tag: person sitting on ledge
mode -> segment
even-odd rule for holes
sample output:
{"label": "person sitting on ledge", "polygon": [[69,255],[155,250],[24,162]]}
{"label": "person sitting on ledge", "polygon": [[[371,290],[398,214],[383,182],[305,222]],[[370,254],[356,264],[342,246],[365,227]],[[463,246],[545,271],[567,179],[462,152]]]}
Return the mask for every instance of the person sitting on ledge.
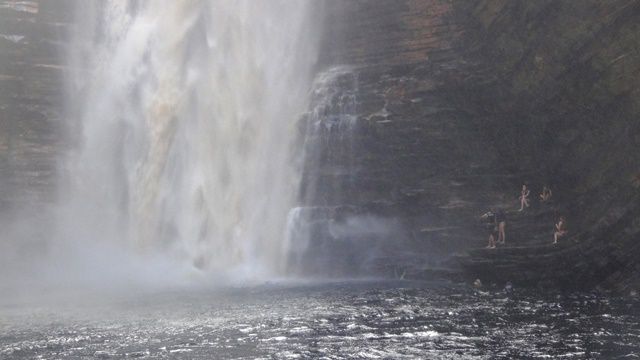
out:
{"label": "person sitting on ledge", "polygon": [[560,216],[555,226],[554,236],[554,240],[553,244],[557,244],[559,238],[563,237],[567,234],[566,225],[566,220],[564,216]]}
{"label": "person sitting on ledge", "polygon": [[540,197],[542,202],[546,202],[550,200],[552,196],[552,192],[549,187],[545,185],[543,188],[542,192],[540,195]]}
{"label": "person sitting on ledge", "polygon": [[525,184],[522,187],[520,199],[521,207],[519,210],[519,211],[523,211],[525,207],[529,207],[530,206],[528,197],[529,197],[530,192]]}
{"label": "person sitting on ledge", "polygon": [[492,249],[496,249],[496,241],[497,229],[496,216],[493,211],[489,211],[482,215],[481,219],[485,220],[485,227],[489,235],[488,244],[485,248]]}

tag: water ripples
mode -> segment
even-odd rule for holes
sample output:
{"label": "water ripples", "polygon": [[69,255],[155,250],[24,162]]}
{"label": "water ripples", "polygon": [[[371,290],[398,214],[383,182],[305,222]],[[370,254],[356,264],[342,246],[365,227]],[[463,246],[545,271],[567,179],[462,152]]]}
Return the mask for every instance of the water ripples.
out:
{"label": "water ripples", "polygon": [[633,358],[640,350],[639,303],[635,300],[608,297],[592,294],[545,294],[524,290],[509,292],[479,292],[467,287],[448,284],[351,282],[308,286],[268,286],[211,292],[202,292],[149,294],[120,299],[109,304],[82,307],[0,309],[0,358],[175,358],[270,358],[285,359],[308,358],[340,359],[347,358],[375,359],[400,358],[467,359],[555,358],[572,359],[595,358]]}

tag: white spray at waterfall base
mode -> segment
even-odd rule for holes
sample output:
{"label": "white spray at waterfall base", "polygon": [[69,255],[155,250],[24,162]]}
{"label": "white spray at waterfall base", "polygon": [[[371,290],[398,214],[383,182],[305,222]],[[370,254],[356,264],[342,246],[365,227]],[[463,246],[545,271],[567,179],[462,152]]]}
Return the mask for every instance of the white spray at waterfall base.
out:
{"label": "white spray at waterfall base", "polygon": [[[89,268],[99,262],[123,268],[130,257],[134,273],[155,263],[149,259],[164,259],[163,274],[185,270],[202,274],[229,274],[260,279],[281,274],[286,267],[287,251],[285,232],[288,211],[295,206],[301,171],[296,167],[297,119],[306,110],[310,81],[317,54],[317,42],[312,1],[228,1],[224,0],[156,1],[114,1],[79,2],[77,30],[70,59],[69,96],[73,134],[80,144],[65,159],[66,186],[62,189],[57,243],[53,250],[60,257]],[[110,271],[98,266],[95,271]]]}

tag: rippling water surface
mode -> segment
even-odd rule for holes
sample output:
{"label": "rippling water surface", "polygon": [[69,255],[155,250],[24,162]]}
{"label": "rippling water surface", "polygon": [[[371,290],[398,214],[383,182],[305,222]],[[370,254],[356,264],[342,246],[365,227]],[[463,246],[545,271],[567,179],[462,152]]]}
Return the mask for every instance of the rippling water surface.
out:
{"label": "rippling water surface", "polygon": [[331,359],[354,358],[417,358],[438,359],[583,358],[634,359],[640,354],[639,301],[591,294],[540,293],[528,290],[479,292],[466,286],[437,283],[342,282],[329,284],[297,285],[268,285],[217,290],[148,292],[108,298],[96,296],[94,300],[73,301],[73,294],[63,301],[46,304],[18,305],[5,302],[0,310],[0,359],[45,358],[183,358],[206,359],[242,358],[320,358]]}

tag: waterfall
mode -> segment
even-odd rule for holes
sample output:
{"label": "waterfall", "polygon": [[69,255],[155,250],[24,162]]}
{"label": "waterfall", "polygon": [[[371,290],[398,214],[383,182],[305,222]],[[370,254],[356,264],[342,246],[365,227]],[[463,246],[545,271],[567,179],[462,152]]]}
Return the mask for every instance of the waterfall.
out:
{"label": "waterfall", "polygon": [[329,230],[338,213],[344,212],[345,204],[349,204],[346,193],[352,190],[357,169],[355,148],[357,144],[358,116],[358,73],[349,66],[336,66],[317,74],[313,82],[309,110],[301,120],[303,136],[302,142],[303,176],[301,191],[301,206],[292,209],[288,215],[286,243],[289,255],[288,262],[289,271],[302,274],[325,272],[331,267],[325,264],[331,256],[324,253],[319,244],[334,238]]}
{"label": "waterfall", "polygon": [[189,267],[206,272],[236,272],[252,276],[280,275],[285,266],[290,239],[286,239],[287,214],[295,206],[300,180],[297,119],[307,110],[309,89],[317,54],[316,6],[310,1],[193,0],[165,1],[78,1],[78,20],[69,61],[72,72],[68,79],[68,106],[70,114],[70,136],[78,143],[63,162],[67,183],[60,196],[65,216],[60,220],[59,232],[66,249],[91,246],[119,248],[136,254],[163,254]]}
{"label": "waterfall", "polygon": [[310,105],[310,110],[305,116],[304,155],[305,179],[302,191],[303,195],[303,201],[308,204],[319,205],[333,205],[344,204],[345,198],[345,191],[350,191],[349,187],[352,183],[357,171],[356,166],[355,151],[358,120],[357,95],[358,91],[358,73],[349,67],[342,66],[329,69],[317,75],[312,86]]}

